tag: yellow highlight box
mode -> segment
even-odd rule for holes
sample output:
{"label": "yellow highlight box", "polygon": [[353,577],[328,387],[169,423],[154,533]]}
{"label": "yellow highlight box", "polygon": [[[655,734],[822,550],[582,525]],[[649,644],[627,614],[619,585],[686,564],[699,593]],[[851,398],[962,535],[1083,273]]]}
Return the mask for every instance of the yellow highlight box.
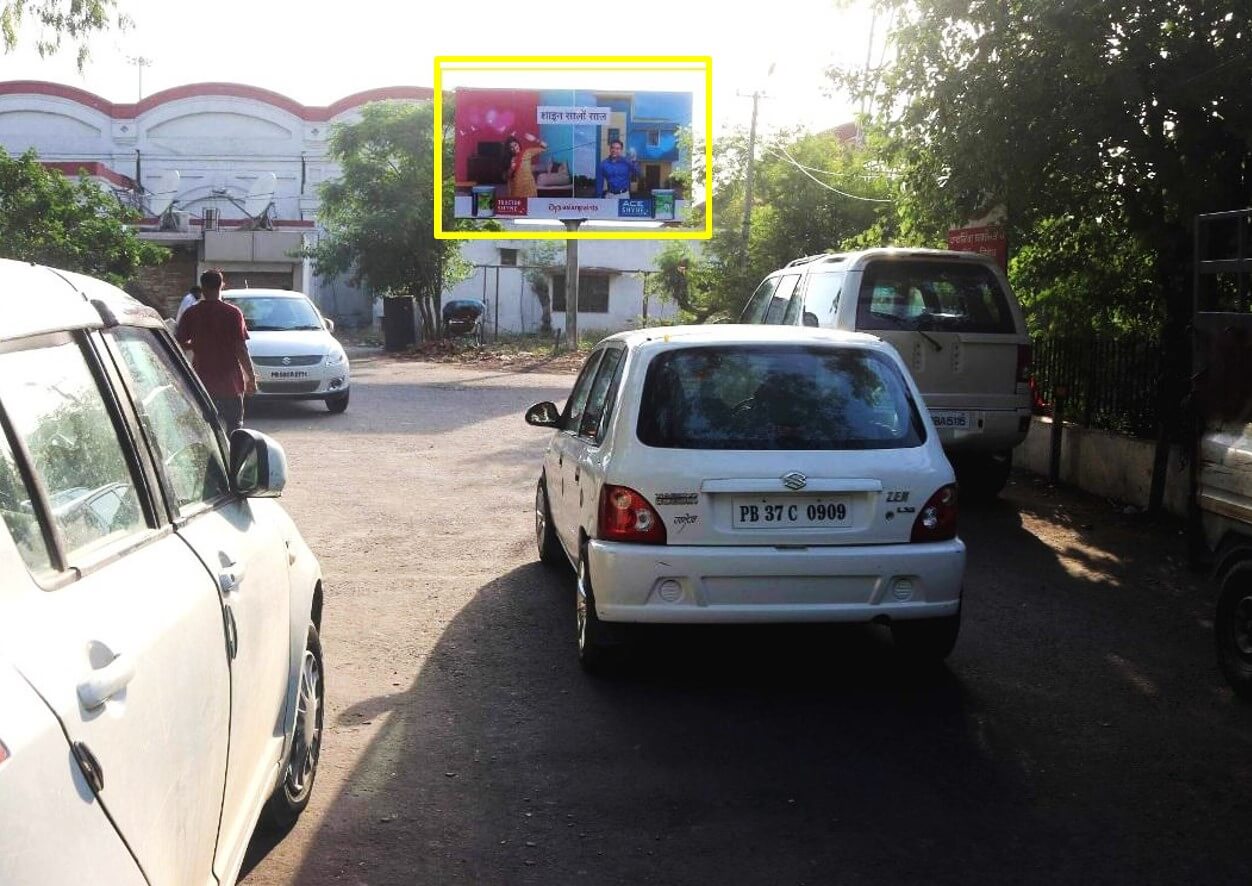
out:
{"label": "yellow highlight box", "polygon": [[[707,240],[712,238],[712,131],[713,125],[712,56],[437,56],[434,60],[433,92],[434,144],[434,170],[436,182],[440,183],[434,194],[434,238],[439,239],[474,240],[561,240],[576,239]],[[647,72],[662,70],[694,70],[703,65],[705,93],[704,176],[705,191],[704,228],[597,231],[530,231],[514,228],[502,231],[444,231],[442,184],[443,180],[443,128],[439,123],[443,118],[443,68],[450,65],[458,71],[541,70],[577,71],[636,70]],[[622,220],[623,227],[630,222]]]}

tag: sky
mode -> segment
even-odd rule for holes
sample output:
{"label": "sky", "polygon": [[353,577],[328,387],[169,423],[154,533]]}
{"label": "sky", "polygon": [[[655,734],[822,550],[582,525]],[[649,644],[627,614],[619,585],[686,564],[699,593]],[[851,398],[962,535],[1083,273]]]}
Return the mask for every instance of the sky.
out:
{"label": "sky", "polygon": [[[362,0],[331,5],[300,0],[222,0],[194,5],[160,0],[119,0],[119,6],[134,22],[126,32],[112,30],[91,39],[91,58],[82,74],[76,69],[73,46],[65,46],[59,55],[42,60],[34,50],[34,27],[21,31],[24,46],[0,58],[0,80],[37,79],[74,85],[119,103],[137,100],[141,70],[143,95],[191,82],[222,81],[246,83],[279,92],[307,105],[325,105],[354,92],[390,85],[431,86],[435,55],[655,55],[712,55],[714,68],[714,133],[749,122],[753,100],[736,94],[763,90],[758,125],[762,132],[799,125],[816,131],[849,121],[855,110],[843,96],[823,96],[828,65],[863,66],[873,18],[867,0],[775,0],[781,14],[769,15],[728,2],[677,0],[668,4],[604,3],[583,6],[477,0],[471,4],[425,4]],[[878,25],[875,44],[881,46],[882,22]],[[141,67],[132,62],[136,57],[149,61]]]}

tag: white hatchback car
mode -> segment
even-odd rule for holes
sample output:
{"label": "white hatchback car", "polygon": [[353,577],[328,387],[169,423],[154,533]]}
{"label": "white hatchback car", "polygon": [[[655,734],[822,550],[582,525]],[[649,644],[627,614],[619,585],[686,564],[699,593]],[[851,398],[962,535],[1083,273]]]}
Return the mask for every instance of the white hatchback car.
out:
{"label": "white hatchback car", "polygon": [[323,400],[331,413],[342,413],[348,407],[350,392],[350,365],[344,349],[333,336],[334,322],[323,317],[309,298],[302,293],[275,289],[245,289],[224,289],[222,299],[242,310],[249,331],[248,350],[257,371],[258,391],[253,397],[263,399]]}
{"label": "white hatchback car", "polygon": [[536,403],[525,415],[530,424],[555,429],[536,488],[535,523],[540,558],[547,563],[569,561],[577,569],[578,652],[585,666],[596,668],[614,637],[608,623],[880,622],[890,624],[896,645],[909,656],[934,660],[948,655],[958,634],[966,547],[956,534],[957,506],[953,472],[915,386],[894,348],[869,335],[820,330],[721,325],[643,330],[611,336],[592,351],[562,412],[551,402]]}
{"label": "white hatchback car", "polygon": [[319,564],[277,501],[287,476],[284,450],[265,435],[241,428],[225,439],[209,399],[160,317],[108,283],[35,265],[0,260],[0,286],[8,306],[0,325],[0,883],[233,883],[259,817],[288,826],[309,802],[320,753],[324,692],[319,634],[323,594]]}

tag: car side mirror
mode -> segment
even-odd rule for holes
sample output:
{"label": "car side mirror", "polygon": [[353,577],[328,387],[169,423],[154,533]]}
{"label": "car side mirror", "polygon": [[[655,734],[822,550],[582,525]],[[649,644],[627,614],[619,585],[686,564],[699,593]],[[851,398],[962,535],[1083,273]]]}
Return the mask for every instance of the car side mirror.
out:
{"label": "car side mirror", "polygon": [[285,486],[287,475],[287,463],[284,450],[277,441],[260,432],[241,428],[231,432],[229,440],[230,446],[230,476],[232,492],[250,498],[271,498],[280,496]]}
{"label": "car side mirror", "polygon": [[543,401],[530,407],[525,414],[525,419],[528,424],[539,427],[555,428],[559,426],[561,415],[560,411],[555,404],[549,401]]}
{"label": "car side mirror", "polygon": [[802,325],[806,327],[811,327],[815,328],[819,327],[819,321],[817,315],[811,312],[805,311],[802,316]]}
{"label": "car side mirror", "polygon": [[333,333],[335,329],[334,321],[328,318],[324,318],[323,323],[327,332]]}

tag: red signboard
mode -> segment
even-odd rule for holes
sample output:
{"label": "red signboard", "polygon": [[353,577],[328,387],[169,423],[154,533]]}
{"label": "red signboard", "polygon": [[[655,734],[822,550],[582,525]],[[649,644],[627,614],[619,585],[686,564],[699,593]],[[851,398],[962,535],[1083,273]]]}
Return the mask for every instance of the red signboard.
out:
{"label": "red signboard", "polygon": [[980,227],[950,229],[948,233],[948,246],[950,250],[974,252],[994,257],[1001,266],[1006,269],[1008,260],[1007,239],[1003,228],[997,225]]}

